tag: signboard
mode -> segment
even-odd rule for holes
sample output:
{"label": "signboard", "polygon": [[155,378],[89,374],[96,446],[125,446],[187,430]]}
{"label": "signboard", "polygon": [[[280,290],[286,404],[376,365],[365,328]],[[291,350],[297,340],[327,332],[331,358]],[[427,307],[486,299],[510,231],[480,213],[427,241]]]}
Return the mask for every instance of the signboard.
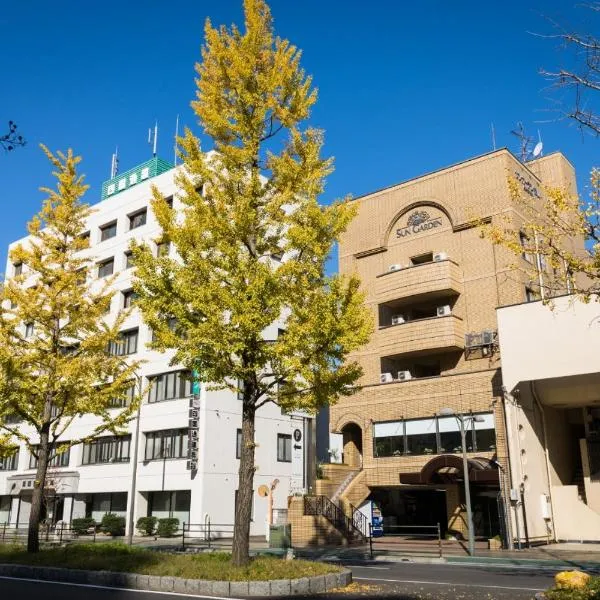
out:
{"label": "signboard", "polygon": [[371,502],[371,521],[372,527],[371,529],[372,537],[380,537],[384,535],[383,526],[383,516],[381,510],[379,506],[376,502]]}
{"label": "signboard", "polygon": [[305,487],[304,478],[304,443],[302,430],[300,428],[296,428],[293,432],[292,437],[292,473],[290,485],[292,491],[301,491]]}
{"label": "signboard", "polygon": [[188,459],[186,464],[187,470],[193,471],[197,471],[198,455],[199,427],[200,405],[200,399],[199,395],[195,394],[189,399],[188,424]]}
{"label": "signboard", "polygon": [[433,217],[425,210],[419,209],[411,213],[407,219],[405,227],[396,228],[396,238],[404,238],[440,227],[442,224],[442,215]]}

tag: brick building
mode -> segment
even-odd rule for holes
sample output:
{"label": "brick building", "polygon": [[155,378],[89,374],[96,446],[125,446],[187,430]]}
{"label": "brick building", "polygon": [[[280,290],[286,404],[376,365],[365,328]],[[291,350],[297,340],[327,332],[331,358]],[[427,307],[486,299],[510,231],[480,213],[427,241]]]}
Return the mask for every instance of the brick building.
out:
{"label": "brick building", "polygon": [[[358,213],[341,241],[339,251],[340,273],[358,273],[375,319],[375,330],[370,342],[353,356],[364,368],[360,391],[329,409],[332,464],[324,466],[325,479],[317,482],[317,492],[328,495],[348,513],[357,506],[369,517],[371,500],[380,504],[386,526],[441,524],[443,533],[466,533],[460,429],[456,417],[439,415],[443,407],[469,416],[467,440],[475,535],[489,538],[502,532],[507,520],[502,501],[510,495],[509,466],[501,364],[497,335],[496,308],[537,298],[537,285],[514,268],[515,256],[480,236],[479,221],[509,219],[517,228],[521,217],[509,194],[508,178],[513,176],[530,197],[541,197],[542,185],[575,187],[574,169],[560,152],[523,164],[504,148],[358,198]],[[537,260],[525,254],[521,260]],[[563,277],[556,271],[547,276]]]}

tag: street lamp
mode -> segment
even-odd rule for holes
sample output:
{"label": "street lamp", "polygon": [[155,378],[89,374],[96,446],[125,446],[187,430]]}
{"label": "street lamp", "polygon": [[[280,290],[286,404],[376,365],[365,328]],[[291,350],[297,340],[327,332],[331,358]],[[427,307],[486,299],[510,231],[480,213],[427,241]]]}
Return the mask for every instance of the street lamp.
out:
{"label": "street lamp", "polygon": [[465,415],[458,413],[452,408],[441,408],[438,414],[441,416],[454,416],[458,421],[460,428],[462,446],[463,468],[463,473],[465,494],[465,498],[467,510],[468,546],[468,552],[470,556],[474,556],[474,530],[473,526],[472,513],[467,455],[465,423],[484,422],[483,416],[477,415]]}

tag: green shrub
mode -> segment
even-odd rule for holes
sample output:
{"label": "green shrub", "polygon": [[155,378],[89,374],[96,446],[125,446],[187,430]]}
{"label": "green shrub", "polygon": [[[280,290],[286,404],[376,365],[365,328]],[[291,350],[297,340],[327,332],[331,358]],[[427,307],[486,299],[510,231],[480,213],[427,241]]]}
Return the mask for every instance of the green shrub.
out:
{"label": "green shrub", "polygon": [[148,516],[139,518],[137,522],[136,527],[143,535],[151,536],[155,534],[157,522],[158,521],[157,517],[152,516]]}
{"label": "green shrub", "polygon": [[90,517],[86,517],[82,518],[76,518],[72,520],[71,526],[73,533],[79,535],[83,535],[88,534],[89,531],[97,525],[94,519]]}
{"label": "green shrub", "polygon": [[157,532],[159,537],[172,537],[176,533],[179,528],[179,519],[175,518],[164,518],[158,520],[158,527]]}
{"label": "green shrub", "polygon": [[112,536],[123,536],[125,533],[125,518],[117,515],[113,513],[107,513],[102,517],[101,527],[104,532],[108,533]]}

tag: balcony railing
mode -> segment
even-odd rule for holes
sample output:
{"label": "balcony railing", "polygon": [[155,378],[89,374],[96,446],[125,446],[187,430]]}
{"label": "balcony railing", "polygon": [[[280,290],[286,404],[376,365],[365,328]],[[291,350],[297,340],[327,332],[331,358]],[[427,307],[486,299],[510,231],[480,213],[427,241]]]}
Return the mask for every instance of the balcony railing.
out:
{"label": "balcony railing", "polygon": [[465,329],[463,320],[458,316],[451,314],[449,315],[415,320],[396,325],[381,327],[377,333],[377,344],[381,356],[391,356],[406,355],[416,353],[430,353],[442,351],[463,350],[465,346]]}
{"label": "balcony railing", "polygon": [[463,280],[462,271],[457,263],[449,259],[437,262],[433,262],[407,267],[400,270],[383,273],[376,278],[376,302],[381,303],[413,297],[417,297],[421,299],[441,297],[446,297],[450,295],[460,295],[463,291]]}

